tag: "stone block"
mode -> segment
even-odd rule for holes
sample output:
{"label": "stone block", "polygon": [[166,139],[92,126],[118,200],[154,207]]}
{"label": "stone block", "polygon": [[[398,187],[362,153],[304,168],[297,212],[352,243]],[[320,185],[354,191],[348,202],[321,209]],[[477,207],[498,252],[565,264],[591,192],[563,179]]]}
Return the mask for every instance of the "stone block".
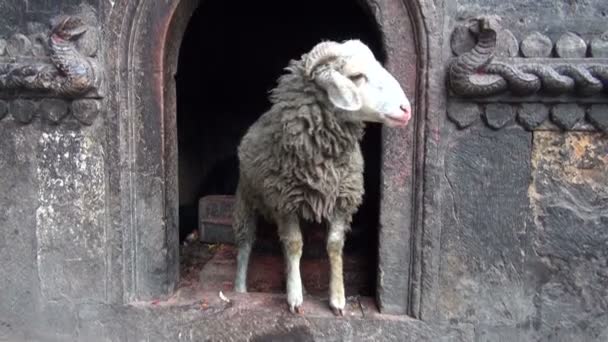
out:
{"label": "stone block", "polygon": [[234,236],[232,228],[233,219],[232,218],[234,207],[234,196],[211,195],[201,198],[199,202],[199,235],[201,241],[209,243],[234,243]]}
{"label": "stone block", "polygon": [[529,191],[536,226],[529,232],[532,250],[526,257],[530,270],[530,285],[536,289],[535,308],[538,324],[547,336],[571,336],[583,340],[596,340],[603,329],[605,335],[606,309],[608,305],[608,272],[605,267],[608,262],[608,191],[608,141],[599,133],[582,133],[536,132],[534,136],[533,157],[533,181]]}
{"label": "stone block", "polygon": [[440,264],[438,299],[438,311],[443,319],[458,322],[482,322],[493,325],[512,325],[526,319],[533,311],[532,297],[525,285],[524,255],[526,251],[525,238],[526,227],[531,224],[531,219],[527,191],[529,184],[532,135],[518,126],[510,126],[498,131],[482,126],[475,126],[468,130],[455,133],[447,143],[445,176],[442,211],[441,259]]}
{"label": "stone block", "polygon": [[553,44],[550,38],[537,31],[535,31],[529,35],[521,42],[520,47],[523,56],[530,58],[535,57],[550,57],[553,48]]}
{"label": "stone block", "polygon": [[495,129],[499,129],[503,127],[508,123],[512,121],[515,117],[515,111],[512,105],[508,104],[499,104],[488,104],[485,109],[485,120],[489,126]]}
{"label": "stone block", "polygon": [[533,130],[545,121],[549,116],[549,110],[547,106],[543,104],[539,103],[525,103],[520,106],[517,111],[518,116],[518,120],[525,128],[529,130]]}
{"label": "stone block", "polygon": [[450,101],[448,105],[447,112],[449,118],[461,129],[468,127],[476,121],[480,119],[481,115],[481,109],[479,105],[474,103]]}

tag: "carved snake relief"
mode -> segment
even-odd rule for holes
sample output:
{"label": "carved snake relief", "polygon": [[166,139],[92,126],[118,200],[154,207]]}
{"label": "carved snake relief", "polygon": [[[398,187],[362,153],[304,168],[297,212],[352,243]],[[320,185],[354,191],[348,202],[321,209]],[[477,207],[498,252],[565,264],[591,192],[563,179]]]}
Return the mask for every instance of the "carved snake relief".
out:
{"label": "carved snake relief", "polygon": [[79,18],[67,17],[52,29],[48,39],[50,50],[50,57],[52,64],[44,63],[24,63],[16,62],[4,64],[0,64],[0,89],[23,89],[37,91],[49,91],[62,96],[72,97],[85,93],[93,88],[96,76],[95,69],[91,61],[77,50],[75,43],[86,31],[87,27]]}
{"label": "carved snake relief", "polygon": [[549,65],[536,63],[510,64],[503,62],[493,61],[497,41],[498,20],[490,16],[476,18],[471,29],[477,36],[477,42],[473,49],[463,54],[450,63],[448,77],[450,87],[455,94],[466,97],[482,97],[495,95],[509,91],[514,95],[519,96],[533,95],[541,90],[548,95],[558,95],[570,92],[574,92],[583,96],[593,95],[602,91],[608,91],[608,65],[595,63],[574,64],[566,62]]}

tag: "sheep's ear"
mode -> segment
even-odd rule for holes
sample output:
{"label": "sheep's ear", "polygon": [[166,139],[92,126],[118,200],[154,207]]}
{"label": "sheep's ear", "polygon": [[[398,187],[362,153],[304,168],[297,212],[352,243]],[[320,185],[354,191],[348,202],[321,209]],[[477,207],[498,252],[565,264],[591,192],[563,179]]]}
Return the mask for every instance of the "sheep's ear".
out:
{"label": "sheep's ear", "polygon": [[355,111],[361,109],[362,105],[362,100],[357,87],[352,81],[337,71],[331,70],[319,76],[320,77],[319,82],[326,90],[330,101],[339,109],[350,111]]}

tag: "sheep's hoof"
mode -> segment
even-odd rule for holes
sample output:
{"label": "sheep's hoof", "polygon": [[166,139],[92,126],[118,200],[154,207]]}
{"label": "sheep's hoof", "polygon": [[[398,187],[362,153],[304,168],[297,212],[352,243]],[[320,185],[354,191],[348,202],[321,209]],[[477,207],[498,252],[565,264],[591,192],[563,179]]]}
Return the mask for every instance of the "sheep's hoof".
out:
{"label": "sheep's hoof", "polygon": [[293,314],[302,314],[303,312],[301,305],[289,305],[290,312]]}
{"label": "sheep's hoof", "polygon": [[332,307],[333,308],[331,308],[335,316],[344,316],[344,309],[340,309]]}

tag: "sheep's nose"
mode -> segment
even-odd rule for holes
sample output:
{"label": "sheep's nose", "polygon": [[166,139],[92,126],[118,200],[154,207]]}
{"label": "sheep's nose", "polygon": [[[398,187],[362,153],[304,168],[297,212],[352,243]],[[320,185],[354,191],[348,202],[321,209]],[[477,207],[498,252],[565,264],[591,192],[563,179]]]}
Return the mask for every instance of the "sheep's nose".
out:
{"label": "sheep's nose", "polygon": [[404,104],[400,106],[400,108],[404,113],[404,115],[409,117],[411,114],[411,108],[409,104]]}

